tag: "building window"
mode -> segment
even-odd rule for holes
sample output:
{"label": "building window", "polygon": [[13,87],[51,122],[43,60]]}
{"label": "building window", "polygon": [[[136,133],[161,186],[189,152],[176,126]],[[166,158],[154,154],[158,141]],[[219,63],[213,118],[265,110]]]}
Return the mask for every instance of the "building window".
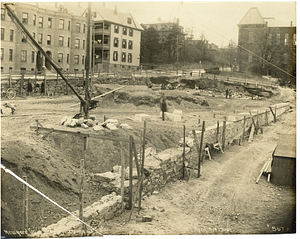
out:
{"label": "building window", "polygon": [[51,45],[51,35],[47,35],[47,45]]}
{"label": "building window", "polygon": [[95,25],[95,29],[103,29],[103,23],[100,23]]}
{"label": "building window", "polygon": [[69,64],[69,54],[67,54],[67,64]]}
{"label": "building window", "polygon": [[118,61],[118,52],[116,51],[114,51],[113,56],[113,61]]}
{"label": "building window", "polygon": [[119,33],[119,26],[115,25],[114,28],[114,33]]}
{"label": "building window", "polygon": [[28,13],[23,13],[22,16],[22,23],[24,24],[28,24]]}
{"label": "building window", "polygon": [[127,28],[123,27],[123,35],[127,35]]}
{"label": "building window", "polygon": [[4,40],[5,29],[3,28],[1,28],[1,40]]}
{"label": "building window", "polygon": [[252,61],[252,54],[250,52],[248,55],[248,62],[251,63]]}
{"label": "building window", "polygon": [[70,37],[68,37],[67,43],[67,47],[70,47]]}
{"label": "building window", "polygon": [[76,31],[76,33],[80,33],[81,24],[80,23],[76,23],[75,33]]}
{"label": "building window", "polygon": [[61,63],[63,62],[63,53],[58,53],[58,62]]}
{"label": "building window", "polygon": [[289,34],[285,34],[284,46],[285,45],[289,45],[288,40],[289,42]]}
{"label": "building window", "polygon": [[85,40],[83,40],[83,49],[85,49]]}
{"label": "building window", "polygon": [[294,33],[293,36],[293,45],[296,45],[296,33]]}
{"label": "building window", "polygon": [[10,41],[13,42],[14,36],[14,30],[12,29],[10,29]]}
{"label": "building window", "polygon": [[129,29],[129,36],[133,36],[133,29]]}
{"label": "building window", "polygon": [[64,36],[59,36],[59,44],[57,45],[62,46],[63,46],[64,40]]}
{"label": "building window", "polygon": [[123,52],[122,55],[122,62],[126,62],[126,53]]}
{"label": "building window", "polygon": [[119,42],[118,38],[114,38],[114,47],[118,47],[119,46]]}
{"label": "building window", "polygon": [[126,49],[127,45],[127,43],[126,39],[123,39],[122,42],[122,48]]}
{"label": "building window", "polygon": [[130,24],[132,24],[132,20],[129,16],[127,19],[127,23]]}
{"label": "building window", "polygon": [[48,17],[48,28],[52,28],[52,18]]}
{"label": "building window", "polygon": [[84,23],[83,25],[83,32],[84,34],[86,30],[84,29],[86,29],[86,25]]}
{"label": "building window", "polygon": [[249,31],[249,43],[253,43],[254,41],[254,32],[253,31]]}
{"label": "building window", "polygon": [[74,55],[74,64],[79,64],[79,55]]}
{"label": "building window", "polygon": [[83,54],[82,59],[82,63],[84,66],[85,60],[85,56]]}
{"label": "building window", "polygon": [[132,53],[128,53],[128,62],[131,63],[132,63]]}
{"label": "building window", "polygon": [[21,62],[26,62],[27,60],[27,51],[25,50],[21,50]]}
{"label": "building window", "polygon": [[280,34],[277,34],[276,37],[276,44],[279,45],[280,45]]}
{"label": "building window", "polygon": [[108,30],[109,29],[109,25],[105,23],[104,25],[104,29]]}
{"label": "building window", "polygon": [[133,49],[133,42],[130,40],[129,39],[128,45],[128,49],[132,49],[131,50]]}
{"label": "building window", "polygon": [[64,28],[64,19],[60,19],[59,22],[59,29],[63,30]]}
{"label": "building window", "polygon": [[38,43],[41,44],[42,44],[43,34],[39,33],[38,36]]}
{"label": "building window", "polygon": [[1,48],[1,60],[4,60],[4,48]]}
{"label": "building window", "polygon": [[13,49],[9,49],[9,61],[13,61]]}
{"label": "building window", "polygon": [[68,29],[70,32],[71,26],[71,21],[68,21]]}
{"label": "building window", "polygon": [[35,59],[35,51],[32,51],[31,60],[32,63],[34,63]]}
{"label": "building window", "polygon": [[271,45],[272,45],[272,39],[273,35],[271,34],[269,34],[268,37],[268,44]]}
{"label": "building window", "polygon": [[33,14],[33,25],[36,26],[36,16],[37,15]]}
{"label": "building window", "polygon": [[75,48],[80,48],[80,39],[75,39]]}
{"label": "building window", "polygon": [[5,20],[5,9],[3,8],[1,8],[1,20]]}
{"label": "building window", "polygon": [[39,28],[43,28],[43,17],[39,17]]}
{"label": "building window", "polygon": [[21,42],[26,43],[27,41],[27,37],[23,35],[22,36]]}

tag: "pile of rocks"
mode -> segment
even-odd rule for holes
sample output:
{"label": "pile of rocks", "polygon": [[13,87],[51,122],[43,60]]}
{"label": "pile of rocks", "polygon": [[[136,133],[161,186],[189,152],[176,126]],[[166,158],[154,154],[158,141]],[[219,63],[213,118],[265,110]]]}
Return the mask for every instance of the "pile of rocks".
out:
{"label": "pile of rocks", "polygon": [[80,127],[85,129],[92,128],[95,130],[93,131],[98,131],[106,129],[113,130],[118,130],[118,126],[125,129],[131,129],[131,128],[128,124],[124,124],[124,123],[119,125],[119,121],[115,119],[108,119],[104,122],[98,122],[95,118],[95,116],[91,116],[88,118],[87,119],[82,117],[82,118],[77,119],[66,116],[60,121],[61,125],[63,125],[67,127]]}

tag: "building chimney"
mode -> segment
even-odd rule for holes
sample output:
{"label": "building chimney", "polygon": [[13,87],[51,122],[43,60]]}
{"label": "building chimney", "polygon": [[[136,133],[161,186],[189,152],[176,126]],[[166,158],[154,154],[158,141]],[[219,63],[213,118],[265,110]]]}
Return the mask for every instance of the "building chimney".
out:
{"label": "building chimney", "polygon": [[114,8],[114,14],[117,15],[117,5],[115,5]]}
{"label": "building chimney", "polygon": [[291,21],[290,25],[292,28],[293,24],[293,21]]}

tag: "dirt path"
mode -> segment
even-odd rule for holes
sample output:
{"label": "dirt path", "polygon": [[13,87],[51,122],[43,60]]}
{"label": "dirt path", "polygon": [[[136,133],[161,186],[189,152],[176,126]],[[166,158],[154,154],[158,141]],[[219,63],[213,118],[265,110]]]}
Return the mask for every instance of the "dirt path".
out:
{"label": "dirt path", "polygon": [[[179,181],[168,185],[156,195],[152,195],[146,198],[142,203],[143,208],[138,216],[136,208],[130,222],[123,226],[124,222],[128,220],[129,212],[124,213],[121,217],[108,222],[102,228],[106,234],[141,234],[146,235],[187,234],[251,234],[292,232],[293,205],[295,207],[295,196],[293,190],[287,187],[279,187],[267,182],[263,175],[257,185],[255,182],[264,163],[271,155],[277,143],[279,133],[286,133],[295,127],[295,122],[289,121],[295,117],[295,113],[290,113],[283,116],[281,120],[264,128],[264,134],[257,135],[252,143],[244,142],[242,146],[235,145],[227,148],[225,154],[216,155],[212,161],[205,160],[203,165],[200,179],[194,178],[188,181]],[[153,217],[152,222],[141,222],[141,216],[148,215]]]}

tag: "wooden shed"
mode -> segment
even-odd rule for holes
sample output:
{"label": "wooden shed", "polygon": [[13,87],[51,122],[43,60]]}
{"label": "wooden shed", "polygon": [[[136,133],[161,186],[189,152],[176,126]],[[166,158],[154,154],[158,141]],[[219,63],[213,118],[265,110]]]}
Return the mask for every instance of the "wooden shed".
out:
{"label": "wooden shed", "polygon": [[296,134],[280,134],[278,142],[276,147],[273,153],[273,158],[271,170],[272,170],[271,183],[281,186],[287,186],[296,187]]}

